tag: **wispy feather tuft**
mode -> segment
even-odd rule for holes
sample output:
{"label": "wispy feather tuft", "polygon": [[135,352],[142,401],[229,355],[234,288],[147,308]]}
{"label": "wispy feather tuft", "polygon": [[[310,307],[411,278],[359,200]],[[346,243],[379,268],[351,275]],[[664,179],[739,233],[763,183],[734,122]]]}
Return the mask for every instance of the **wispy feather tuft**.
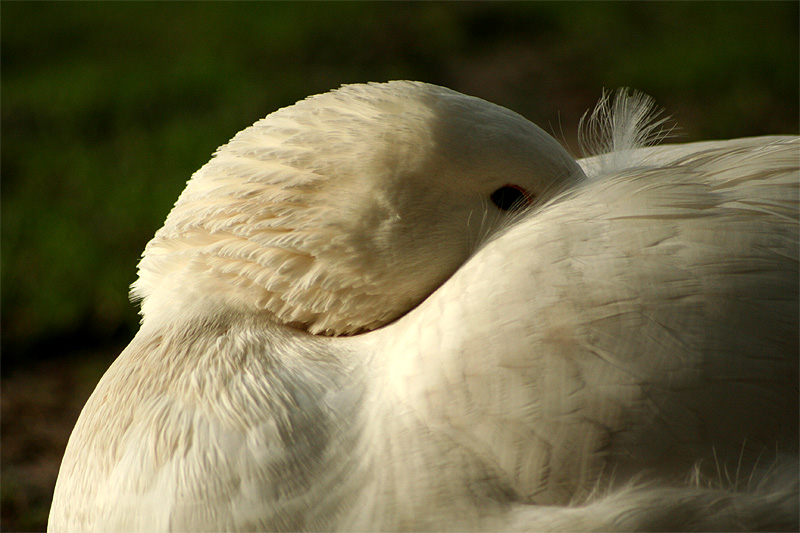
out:
{"label": "wispy feather tuft", "polygon": [[663,109],[658,108],[651,97],[643,93],[620,87],[615,94],[605,91],[593,111],[585,113],[580,121],[579,132],[579,146],[584,157],[600,156],[598,162],[603,171],[618,170],[636,164],[636,149],[657,144],[671,135],[673,128],[664,127],[671,117],[662,117]]}

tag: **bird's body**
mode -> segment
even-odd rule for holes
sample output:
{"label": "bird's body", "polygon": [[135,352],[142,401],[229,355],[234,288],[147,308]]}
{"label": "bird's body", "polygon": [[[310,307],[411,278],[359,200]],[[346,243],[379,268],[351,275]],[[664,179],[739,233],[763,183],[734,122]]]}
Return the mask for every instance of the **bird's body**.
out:
{"label": "bird's body", "polygon": [[[798,178],[800,141],[787,137],[629,149],[623,163],[591,159],[576,163],[533,125],[501,108],[425,84],[392,83],[342,89],[241,133],[193,178],[166,223],[146,250],[135,291],[144,299],[142,329],[101,380],[75,427],[60,472],[49,524],[50,531],[399,530],[791,529],[797,527],[798,349]],[[519,216],[493,212],[488,196],[511,183],[539,201]],[[352,133],[375,119],[375,99],[384,116],[398,116],[402,128]],[[353,161],[346,141],[390,137],[388,152],[380,142]],[[330,161],[317,163],[299,144],[332,142]],[[399,175],[368,180],[390,169]]]}

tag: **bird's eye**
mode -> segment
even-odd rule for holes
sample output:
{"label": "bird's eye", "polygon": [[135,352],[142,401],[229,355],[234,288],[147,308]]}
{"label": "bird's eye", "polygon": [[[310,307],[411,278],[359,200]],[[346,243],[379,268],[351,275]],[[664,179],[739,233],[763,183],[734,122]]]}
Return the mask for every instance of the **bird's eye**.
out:
{"label": "bird's eye", "polygon": [[516,185],[508,184],[498,189],[491,194],[490,198],[497,208],[503,211],[515,211],[520,210],[530,205],[534,199],[533,195],[521,187]]}

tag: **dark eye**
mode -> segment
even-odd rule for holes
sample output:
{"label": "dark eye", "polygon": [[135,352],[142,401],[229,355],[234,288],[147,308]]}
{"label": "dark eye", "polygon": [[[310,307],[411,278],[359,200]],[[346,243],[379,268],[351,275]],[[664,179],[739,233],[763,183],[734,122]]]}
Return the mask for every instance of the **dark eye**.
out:
{"label": "dark eye", "polygon": [[528,206],[533,202],[533,196],[524,189],[516,185],[508,184],[498,189],[492,193],[490,197],[492,202],[502,211],[514,211],[519,210]]}

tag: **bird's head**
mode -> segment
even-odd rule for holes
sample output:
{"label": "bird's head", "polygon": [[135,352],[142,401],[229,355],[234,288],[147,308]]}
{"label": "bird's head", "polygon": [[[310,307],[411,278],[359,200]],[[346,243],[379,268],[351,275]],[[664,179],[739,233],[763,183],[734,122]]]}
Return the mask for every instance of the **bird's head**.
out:
{"label": "bird's head", "polygon": [[546,199],[583,174],[576,162],[554,139],[526,119],[502,107],[437,86],[415,82],[352,85],[309,98],[275,112],[239,133],[191,178],[163,226],[146,247],[133,288],[134,297],[141,298],[144,321],[153,314],[226,309],[270,314],[276,321],[317,334],[334,335],[352,334],[380,327],[407,312],[443,283],[473,252],[483,238],[521,208]]}

